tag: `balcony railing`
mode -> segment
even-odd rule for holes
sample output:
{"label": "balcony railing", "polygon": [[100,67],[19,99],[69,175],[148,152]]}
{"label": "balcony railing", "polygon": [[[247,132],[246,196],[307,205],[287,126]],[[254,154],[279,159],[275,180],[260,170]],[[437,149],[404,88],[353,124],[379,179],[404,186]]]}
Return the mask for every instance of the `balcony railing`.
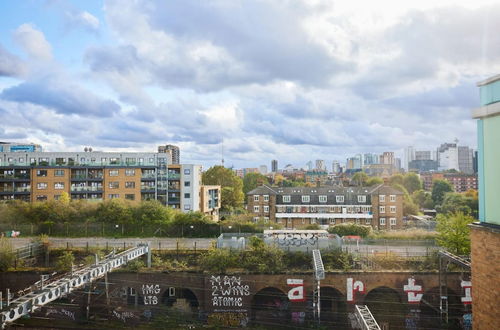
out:
{"label": "balcony railing", "polygon": [[141,176],[141,179],[154,179],[156,178],[156,174],[152,173],[154,174],[149,174],[150,173],[146,174],[142,174]]}
{"label": "balcony railing", "polygon": [[91,192],[102,191],[103,189],[103,187],[102,186],[98,186],[94,187],[95,186],[89,186],[91,187],[85,186],[87,187],[71,187],[71,192],[87,192],[87,191]]}
{"label": "balcony railing", "polygon": [[168,173],[167,177],[169,178],[167,179],[180,179],[180,174],[174,173]]}
{"label": "balcony railing", "polygon": [[141,185],[141,189],[142,191],[146,190],[150,190],[154,191],[156,188],[155,186],[151,186]]}
{"label": "balcony railing", "polygon": [[25,179],[29,180],[30,178],[31,177],[27,174],[25,175],[13,174],[0,174],[0,179]]}

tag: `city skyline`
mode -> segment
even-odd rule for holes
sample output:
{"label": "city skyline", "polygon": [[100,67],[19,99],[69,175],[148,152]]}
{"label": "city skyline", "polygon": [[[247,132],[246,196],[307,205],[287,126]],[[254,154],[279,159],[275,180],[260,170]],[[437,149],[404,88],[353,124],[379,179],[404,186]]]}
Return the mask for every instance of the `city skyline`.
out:
{"label": "city skyline", "polygon": [[[477,81],[500,70],[498,34],[500,22],[488,18],[500,5],[490,1],[462,2],[455,1],[407,3],[365,3],[362,11],[357,10],[356,4],[321,2],[287,3],[265,2],[238,5],[222,2],[209,5],[188,1],[181,4],[146,1],[125,4],[115,1],[93,2],[46,1],[42,2],[3,2],[0,7],[5,17],[0,23],[3,33],[0,38],[0,136],[2,141],[34,142],[43,145],[46,151],[81,151],[85,146],[104,151],[154,151],[159,144],[179,145],[184,163],[200,163],[206,168],[221,163],[223,138],[225,166],[237,168],[270,164],[271,159],[302,166],[309,160],[324,159],[329,168],[333,159],[342,162],[351,155],[392,151],[401,159],[404,147],[413,146],[419,151],[458,138],[461,144],[476,148],[476,125],[469,112],[477,103]],[[453,16],[453,21],[440,19]]]}

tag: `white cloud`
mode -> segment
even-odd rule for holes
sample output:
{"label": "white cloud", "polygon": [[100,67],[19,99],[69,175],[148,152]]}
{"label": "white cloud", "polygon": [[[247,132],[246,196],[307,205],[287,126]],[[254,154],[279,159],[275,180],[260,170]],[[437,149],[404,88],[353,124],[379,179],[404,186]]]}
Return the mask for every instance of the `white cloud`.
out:
{"label": "white cloud", "polygon": [[87,11],[78,11],[74,9],[69,10],[65,13],[69,24],[75,26],[79,26],[91,31],[96,31],[100,28],[100,23],[99,19]]}
{"label": "white cloud", "polygon": [[33,25],[28,23],[26,23],[19,26],[14,32],[14,39],[23,49],[29,56],[35,59],[42,60],[52,60],[52,48],[48,41],[45,39],[45,35],[40,31]]}

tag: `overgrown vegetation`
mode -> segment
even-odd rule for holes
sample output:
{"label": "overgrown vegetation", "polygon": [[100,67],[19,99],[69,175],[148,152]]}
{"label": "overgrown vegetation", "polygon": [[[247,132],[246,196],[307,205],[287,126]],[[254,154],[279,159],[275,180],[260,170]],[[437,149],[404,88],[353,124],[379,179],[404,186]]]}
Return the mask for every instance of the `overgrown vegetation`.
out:
{"label": "overgrown vegetation", "polygon": [[466,255],[470,254],[470,230],[468,225],[474,221],[474,218],[461,212],[452,214],[450,213],[446,215],[440,214],[437,218],[437,227],[438,235],[437,240],[438,244],[444,247],[453,254],[460,255]]}
{"label": "overgrown vegetation", "polygon": [[58,257],[56,264],[56,269],[60,272],[66,272],[71,271],[73,265],[75,261],[75,258],[72,251],[65,251],[62,255]]}
{"label": "overgrown vegetation", "polygon": [[369,238],[377,239],[398,240],[396,239],[409,240],[431,240],[437,238],[437,232],[433,231],[426,231],[428,230],[413,228],[415,229],[398,230],[378,231],[374,231],[370,234]]}
{"label": "overgrown vegetation", "polygon": [[12,252],[12,245],[10,241],[6,238],[4,237],[0,237],[0,272],[4,272],[8,270],[9,268],[13,266],[15,258],[14,254]]}
{"label": "overgrown vegetation", "polygon": [[352,235],[357,236],[366,237],[370,234],[372,230],[370,226],[366,226],[360,225],[353,223],[344,223],[346,224],[341,224],[329,227],[328,232],[332,234],[336,234],[342,237],[345,236]]}

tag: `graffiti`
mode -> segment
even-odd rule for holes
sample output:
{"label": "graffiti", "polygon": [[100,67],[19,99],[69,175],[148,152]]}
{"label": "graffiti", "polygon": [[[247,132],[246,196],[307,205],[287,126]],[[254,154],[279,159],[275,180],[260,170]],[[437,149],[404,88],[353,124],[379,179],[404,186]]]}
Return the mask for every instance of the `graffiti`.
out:
{"label": "graffiti", "polygon": [[301,302],[307,300],[305,299],[304,290],[304,281],[301,279],[287,279],[287,285],[291,287],[293,287],[289,290],[288,295],[288,297],[291,302]]}
{"label": "graffiti", "polygon": [[142,287],[142,292],[144,296],[144,304],[147,305],[157,305],[159,300],[158,299],[157,295],[160,293],[161,289],[159,285],[157,284],[143,284]]}
{"label": "graffiti", "polygon": [[405,320],[405,328],[408,329],[412,330],[416,330],[418,329],[418,325],[420,318],[420,310],[418,309],[411,309],[409,314],[406,315]]}
{"label": "graffiti", "polygon": [[365,287],[362,281],[353,281],[353,278],[348,278],[347,281],[347,301],[351,303],[355,302],[354,296],[354,292],[357,292],[363,294],[365,293]]}
{"label": "graffiti", "polygon": [[246,327],[249,321],[248,316],[246,312],[226,312],[222,313],[211,313],[208,317],[207,321],[209,326],[230,327]]}
{"label": "graffiti", "polygon": [[472,325],[472,314],[470,313],[466,313],[468,314],[464,314],[463,317],[462,323],[463,327],[464,330],[471,330],[473,328]]}
{"label": "graffiti", "polygon": [[47,308],[45,316],[53,315],[57,315],[61,316],[66,317],[72,320],[75,320],[75,313],[72,311],[71,311],[64,309]]}
{"label": "graffiti", "polygon": [[302,324],[304,323],[306,313],[304,312],[292,312],[292,321],[293,323]]}
{"label": "graffiti", "polygon": [[318,234],[314,233],[280,233],[272,235],[276,239],[277,237],[277,244],[281,246],[296,246],[296,247],[308,245],[312,246],[317,245],[318,239]]}
{"label": "graffiti", "polygon": [[148,310],[144,310],[143,315],[145,318],[149,320],[150,318],[151,320],[152,315],[152,311],[147,309]]}
{"label": "graffiti", "polygon": [[413,304],[418,304],[420,301],[423,295],[421,292],[422,292],[422,286],[418,285],[415,285],[415,279],[413,278],[409,278],[408,281],[408,285],[404,285],[404,292],[406,292],[408,297],[408,303]]}
{"label": "graffiti", "polygon": [[212,297],[212,306],[219,307],[243,307],[243,296],[250,296],[250,289],[249,285],[242,284],[241,277],[231,276],[211,276],[210,281],[211,285]]}
{"label": "graffiti", "polygon": [[112,316],[124,322],[125,323],[128,321],[126,320],[134,319],[138,319],[140,318],[133,313],[134,312],[125,311],[113,310],[112,312]]}
{"label": "graffiti", "polygon": [[466,297],[461,297],[461,300],[463,304],[471,304],[472,302],[471,290],[472,286],[471,281],[461,281],[461,287],[464,288],[465,296]]}

